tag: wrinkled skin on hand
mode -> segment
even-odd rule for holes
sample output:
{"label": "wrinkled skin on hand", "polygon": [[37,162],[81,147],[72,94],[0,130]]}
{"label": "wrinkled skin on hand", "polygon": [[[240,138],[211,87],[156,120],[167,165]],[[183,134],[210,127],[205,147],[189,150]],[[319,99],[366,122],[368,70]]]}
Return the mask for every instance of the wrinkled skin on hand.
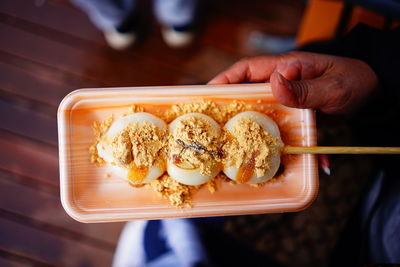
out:
{"label": "wrinkled skin on hand", "polygon": [[293,52],[276,56],[261,56],[250,58],[245,58],[236,63],[229,68],[212,79],[208,84],[227,84],[240,83],[245,81],[252,82],[271,82],[272,92],[279,102],[286,106],[298,108],[310,108],[319,109],[324,112],[330,114],[342,114],[349,113],[356,110],[364,103],[377,87],[378,83],[378,79],[376,75],[369,65],[360,60],[349,58],[305,52]]}

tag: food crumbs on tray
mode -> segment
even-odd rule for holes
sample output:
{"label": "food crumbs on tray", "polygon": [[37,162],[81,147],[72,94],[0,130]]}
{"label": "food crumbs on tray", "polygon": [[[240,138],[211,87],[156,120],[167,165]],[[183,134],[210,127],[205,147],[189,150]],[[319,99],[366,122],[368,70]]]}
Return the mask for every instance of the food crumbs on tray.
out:
{"label": "food crumbs on tray", "polygon": [[274,177],[270,179],[267,181],[255,184],[248,184],[252,187],[259,188],[265,186],[267,184],[279,182],[281,182],[281,179],[279,179],[279,176],[275,176],[277,177]]}
{"label": "food crumbs on tray", "polygon": [[94,142],[89,148],[89,152],[91,156],[91,163],[93,163],[98,166],[104,166],[106,163],[103,158],[102,158],[98,155],[97,146],[101,138],[110,127],[113,121],[113,115],[110,115],[110,116],[100,123],[95,121],[92,126],[92,129],[94,133],[95,138]]}
{"label": "food crumbs on tray", "polygon": [[132,114],[140,112],[144,112],[145,111],[144,107],[133,105],[131,105],[130,107],[129,105],[128,112],[122,114],[122,117]]}
{"label": "food crumbs on tray", "polygon": [[104,178],[110,178],[111,176],[109,173],[105,173],[104,176]]}
{"label": "food crumbs on tray", "polygon": [[131,105],[128,110],[128,114],[131,114],[139,112],[144,112],[144,108],[139,106],[133,105]]}
{"label": "food crumbs on tray", "polygon": [[233,180],[229,179],[227,182],[228,184],[232,186],[233,185],[237,185],[238,183]]}
{"label": "food crumbs on tray", "polygon": [[174,206],[178,208],[188,208],[192,207],[192,196],[201,186],[192,186],[184,185],[172,179],[169,175],[166,174],[158,179],[154,180],[144,186],[153,190],[161,197],[167,200]]}
{"label": "food crumbs on tray", "polygon": [[214,179],[212,179],[205,184],[206,185],[208,190],[211,194],[217,191],[218,189],[218,188],[222,182],[226,182],[231,181],[230,179],[226,177],[223,173],[219,173]]}
{"label": "food crumbs on tray", "polygon": [[[244,162],[254,160],[256,176],[262,176],[269,167],[268,156],[280,150],[278,140],[269,135],[263,128],[248,117],[241,118],[234,124],[234,130],[239,138],[229,138],[227,131],[223,130],[221,135],[211,126],[209,122],[201,117],[191,116],[179,122],[173,132],[168,136],[166,131],[161,129],[150,123],[131,123],[116,135],[111,144],[114,161],[109,164],[117,166],[152,166],[157,159],[168,153],[172,155],[179,154],[179,159],[194,167],[199,167],[202,175],[211,173],[211,167],[208,163],[214,160],[225,163],[226,155],[230,156],[236,166],[240,166]],[[160,177],[145,184],[135,184],[129,183],[132,187],[137,188],[145,187],[154,191],[161,197],[169,201],[171,205],[180,208],[192,208],[192,197],[201,187],[206,187],[210,193],[215,193],[222,182],[234,185],[239,184],[228,178],[222,171],[214,178],[201,185],[185,185],[173,179],[166,173]],[[179,116],[189,113],[201,113],[209,116],[217,122],[221,127],[231,118],[241,112],[253,110],[252,106],[238,101],[233,101],[226,105],[220,105],[213,101],[205,100],[195,103],[173,105],[160,116],[168,124]],[[99,155],[96,147],[102,137],[110,127],[113,122],[113,115],[100,123],[94,121],[93,128],[95,138],[94,143],[90,146],[91,162],[102,167],[106,162]],[[143,107],[131,105],[128,114],[145,111]],[[276,181],[279,177],[266,182],[250,185],[254,187],[260,187],[271,181]],[[103,177],[110,178],[110,174],[106,173]],[[258,105],[263,102],[261,100],[257,100]],[[265,106],[261,106],[262,111]]]}

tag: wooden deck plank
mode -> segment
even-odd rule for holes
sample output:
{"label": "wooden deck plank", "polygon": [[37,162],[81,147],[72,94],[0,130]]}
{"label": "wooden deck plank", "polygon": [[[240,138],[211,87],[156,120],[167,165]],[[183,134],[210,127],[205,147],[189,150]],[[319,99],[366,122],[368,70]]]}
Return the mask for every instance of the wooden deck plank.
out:
{"label": "wooden deck plank", "polygon": [[12,253],[14,252],[8,252],[10,251],[0,249],[0,266],[5,267],[18,267],[37,266],[50,267],[54,267],[54,265],[51,265],[42,261],[33,259],[28,257],[24,257],[23,255]]}
{"label": "wooden deck plank", "polygon": [[[166,72],[170,75],[179,77],[178,81],[188,81],[187,83],[203,82],[209,80],[210,74],[206,77],[191,69],[186,67],[189,61],[193,58],[200,56],[203,52],[209,48],[202,43],[202,37],[198,38],[193,46],[186,49],[172,49],[167,46],[162,39],[160,33],[160,27],[151,19],[148,24],[148,30],[152,33],[147,35],[145,40],[137,45],[133,48],[120,52],[115,52],[116,56],[124,55],[130,57],[134,61],[138,58],[147,64],[143,66],[151,65],[153,69],[159,69],[156,73]],[[84,40],[89,42],[93,45],[106,46],[104,39],[99,32],[99,30],[95,29],[85,14],[66,8],[56,3],[45,3],[39,8],[32,5],[15,5],[14,1],[6,0],[2,3],[3,7],[2,11],[10,15],[15,16],[22,20],[26,20],[53,30],[61,32],[75,38],[74,41],[70,40],[71,44],[79,42],[79,40]],[[64,18],[69,23],[60,23],[60,21],[53,22],[55,16]],[[63,37],[53,34],[52,38],[59,39]],[[80,27],[76,27],[76,21],[79,21]],[[17,3],[25,1],[17,0]],[[164,84],[169,84],[167,80]]]}
{"label": "wooden deck plank", "polygon": [[49,263],[59,266],[110,266],[112,259],[113,253],[109,251],[89,246],[83,243],[61,238],[56,235],[50,234],[32,227],[27,226],[8,219],[0,212],[0,243],[0,249],[9,251],[24,255],[28,257],[37,258]]}
{"label": "wooden deck plank", "polygon": [[15,17],[24,19],[30,22],[34,23],[54,29],[60,32],[74,36],[84,40],[89,40],[104,46],[107,46],[100,31],[96,29],[92,23],[88,22],[86,15],[79,11],[66,8],[50,1],[45,1],[40,5],[36,5],[34,1],[16,0],[4,0],[0,2],[0,8],[1,12]]}
{"label": "wooden deck plank", "polygon": [[[174,54],[172,49],[167,47],[162,41],[156,43],[150,42],[146,42],[145,51],[141,51],[136,49],[129,49],[122,52],[112,50],[106,45],[103,37],[91,24],[86,16],[65,8],[45,2],[41,7],[34,6],[33,3],[29,4],[19,0],[15,2],[6,0],[0,4],[2,17],[3,22],[29,31],[53,40],[67,44],[74,47],[79,47],[87,50],[96,47],[101,50],[105,51],[106,57],[126,63],[132,68],[136,68],[152,74],[157,78],[165,78],[164,84],[171,84],[171,82],[182,76],[188,76],[186,79],[196,80],[196,73],[189,73],[183,66],[187,58],[185,57],[173,57],[175,62],[169,62],[164,59]],[[149,45],[156,44],[156,49],[152,51],[146,51]],[[55,16],[63,19],[54,21]],[[79,21],[80,26],[77,26],[77,21]]]}
{"label": "wooden deck plank", "polygon": [[2,81],[0,84],[0,92],[10,95],[15,98],[21,98],[34,101],[46,106],[52,106],[55,115],[59,104],[63,97],[72,91],[79,88],[102,87],[104,84],[83,79],[77,76],[71,75],[62,71],[50,68],[48,66],[40,64],[2,52],[0,52],[0,80]]}
{"label": "wooden deck plank", "polygon": [[0,90],[15,96],[16,97],[24,97],[41,103],[47,105],[57,106],[70,89],[69,88],[37,76],[29,72],[12,65],[6,64],[0,61],[0,80],[2,81],[0,85]]}
{"label": "wooden deck plank", "polygon": [[62,98],[70,92],[76,89],[81,88],[104,87],[104,83],[92,81],[83,77],[59,70],[47,65],[36,62],[14,55],[0,51],[0,81],[0,93],[17,101],[31,102],[28,105],[37,112],[43,111],[48,114],[56,114],[58,106]]}
{"label": "wooden deck plank", "polygon": [[5,267],[25,267],[30,266],[32,265],[28,263],[24,264],[20,262],[14,260],[8,259],[0,258],[0,266]]}
{"label": "wooden deck plank", "polygon": [[0,153],[0,169],[20,175],[31,179],[39,183],[44,183],[50,186],[58,187],[59,183],[58,158],[57,150],[55,147],[35,142],[26,138],[17,136],[10,133],[8,134],[4,132],[0,134],[0,150],[6,153]]}
{"label": "wooden deck plank", "polygon": [[50,65],[31,60],[17,55],[4,52],[0,50],[0,62],[10,65],[23,70],[35,76],[38,76],[44,79],[54,83],[58,83],[66,87],[71,88],[78,88],[82,86],[87,87],[98,87],[107,86],[107,83],[99,81],[95,81],[87,78],[83,75],[75,74],[70,72],[66,72],[56,68],[54,68]]}
{"label": "wooden deck plank", "polygon": [[56,195],[25,184],[23,181],[15,182],[15,179],[24,180],[24,177],[16,177],[12,174],[0,170],[0,186],[2,189],[2,194],[0,194],[0,209],[11,211],[20,215],[31,218],[39,222],[50,231],[64,237],[77,240],[98,247],[104,247],[108,249],[113,249],[117,242],[119,234],[123,226],[123,223],[87,224],[83,224],[75,221],[66,214],[61,204],[59,194]]}
{"label": "wooden deck plank", "polygon": [[2,40],[0,44],[0,50],[44,64],[52,66],[54,68],[82,76],[95,81],[104,82],[110,85],[115,86],[156,85],[167,83],[173,84],[174,77],[168,73],[161,72],[157,73],[150,73],[141,60],[135,62],[135,66],[117,60],[109,55],[109,53],[115,53],[109,49],[95,46],[82,49],[82,47],[74,47],[34,34],[34,33],[10,26],[3,23],[0,26],[0,35],[9,37]]}
{"label": "wooden deck plank", "polygon": [[[239,54],[243,56],[250,51],[243,48],[243,41],[251,29],[265,31],[271,34],[290,35],[294,36],[298,27],[304,5],[301,1],[286,0],[271,4],[263,0],[257,0],[245,5],[240,1],[221,1],[205,3],[201,14],[200,24],[203,29],[200,33],[200,37],[195,42],[200,44],[193,49],[167,52],[168,51],[158,33],[159,27],[150,14],[146,16],[149,23],[148,29],[151,33],[143,45],[129,51],[134,55],[138,55],[155,60],[163,58],[165,62],[158,62],[158,64],[169,63],[171,68],[175,65],[184,67],[182,57],[186,59],[205,47],[209,46],[230,52],[235,55]],[[65,8],[64,1],[51,1],[38,7],[32,5],[22,5],[10,4],[11,0],[6,0],[3,4],[3,10],[8,14],[23,18],[35,23],[59,30],[72,35],[104,45],[104,41],[99,32],[89,21],[84,13],[69,8]],[[56,13],[60,17],[70,18],[74,17],[83,27],[74,28],[75,22],[63,23],[57,22],[49,23]],[[42,12],[52,13],[52,15],[38,15]],[[23,1],[17,0],[18,3]]]}
{"label": "wooden deck plank", "polygon": [[[27,4],[24,0],[5,0],[0,3],[0,8],[2,12],[20,19],[34,23],[79,39],[88,41],[96,45],[107,46],[103,36],[99,30],[90,22],[88,16],[81,11],[65,8],[64,4],[60,5],[60,1],[46,1],[40,7],[36,6],[32,3]],[[123,54],[144,59],[155,68],[159,65],[185,73],[186,70],[175,66],[176,64],[181,65],[188,59],[184,56],[188,53],[183,54],[176,50],[168,48],[161,39],[157,42],[151,41],[147,41],[139,45],[132,49],[128,49],[122,52],[116,52],[116,54]],[[152,31],[155,24],[152,19],[148,24],[149,30]],[[143,47],[146,51],[150,47],[156,46],[158,49],[151,49],[144,53]],[[171,62],[165,59],[170,57],[175,60]],[[158,26],[155,31],[159,31]],[[194,51],[190,51],[191,55]],[[63,17],[63,20],[58,19]]]}
{"label": "wooden deck plank", "polygon": [[41,114],[21,105],[17,103],[12,103],[4,99],[0,98],[0,129],[2,129],[38,140],[42,142],[56,146],[58,142],[57,131],[56,113],[52,114]]}

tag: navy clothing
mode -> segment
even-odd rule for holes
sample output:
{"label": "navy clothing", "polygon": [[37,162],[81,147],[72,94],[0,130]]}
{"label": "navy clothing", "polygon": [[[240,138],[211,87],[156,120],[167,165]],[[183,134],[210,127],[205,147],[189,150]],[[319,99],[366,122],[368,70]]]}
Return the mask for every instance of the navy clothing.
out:
{"label": "navy clothing", "polygon": [[400,46],[400,27],[392,30],[381,30],[362,24],[358,24],[354,29],[341,39],[337,40],[320,43],[310,44],[303,47],[299,50],[334,55],[359,59],[369,64],[376,73],[383,88],[397,91],[397,95],[399,95],[400,86],[399,67],[400,54],[399,50]]}

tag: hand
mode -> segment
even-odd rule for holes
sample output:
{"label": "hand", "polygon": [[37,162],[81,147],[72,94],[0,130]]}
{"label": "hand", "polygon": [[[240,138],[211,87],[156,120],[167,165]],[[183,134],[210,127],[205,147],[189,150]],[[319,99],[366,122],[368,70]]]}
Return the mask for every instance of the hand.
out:
{"label": "hand", "polygon": [[284,105],[297,108],[315,108],[330,114],[339,114],[348,113],[356,109],[365,102],[377,86],[378,82],[378,78],[374,72],[365,62],[355,59],[313,53],[299,52],[291,52],[291,53],[275,56],[262,56],[250,58],[244,58],[211,80],[208,84],[225,84],[240,83],[245,81],[252,82],[271,82],[272,91],[276,99]]}

